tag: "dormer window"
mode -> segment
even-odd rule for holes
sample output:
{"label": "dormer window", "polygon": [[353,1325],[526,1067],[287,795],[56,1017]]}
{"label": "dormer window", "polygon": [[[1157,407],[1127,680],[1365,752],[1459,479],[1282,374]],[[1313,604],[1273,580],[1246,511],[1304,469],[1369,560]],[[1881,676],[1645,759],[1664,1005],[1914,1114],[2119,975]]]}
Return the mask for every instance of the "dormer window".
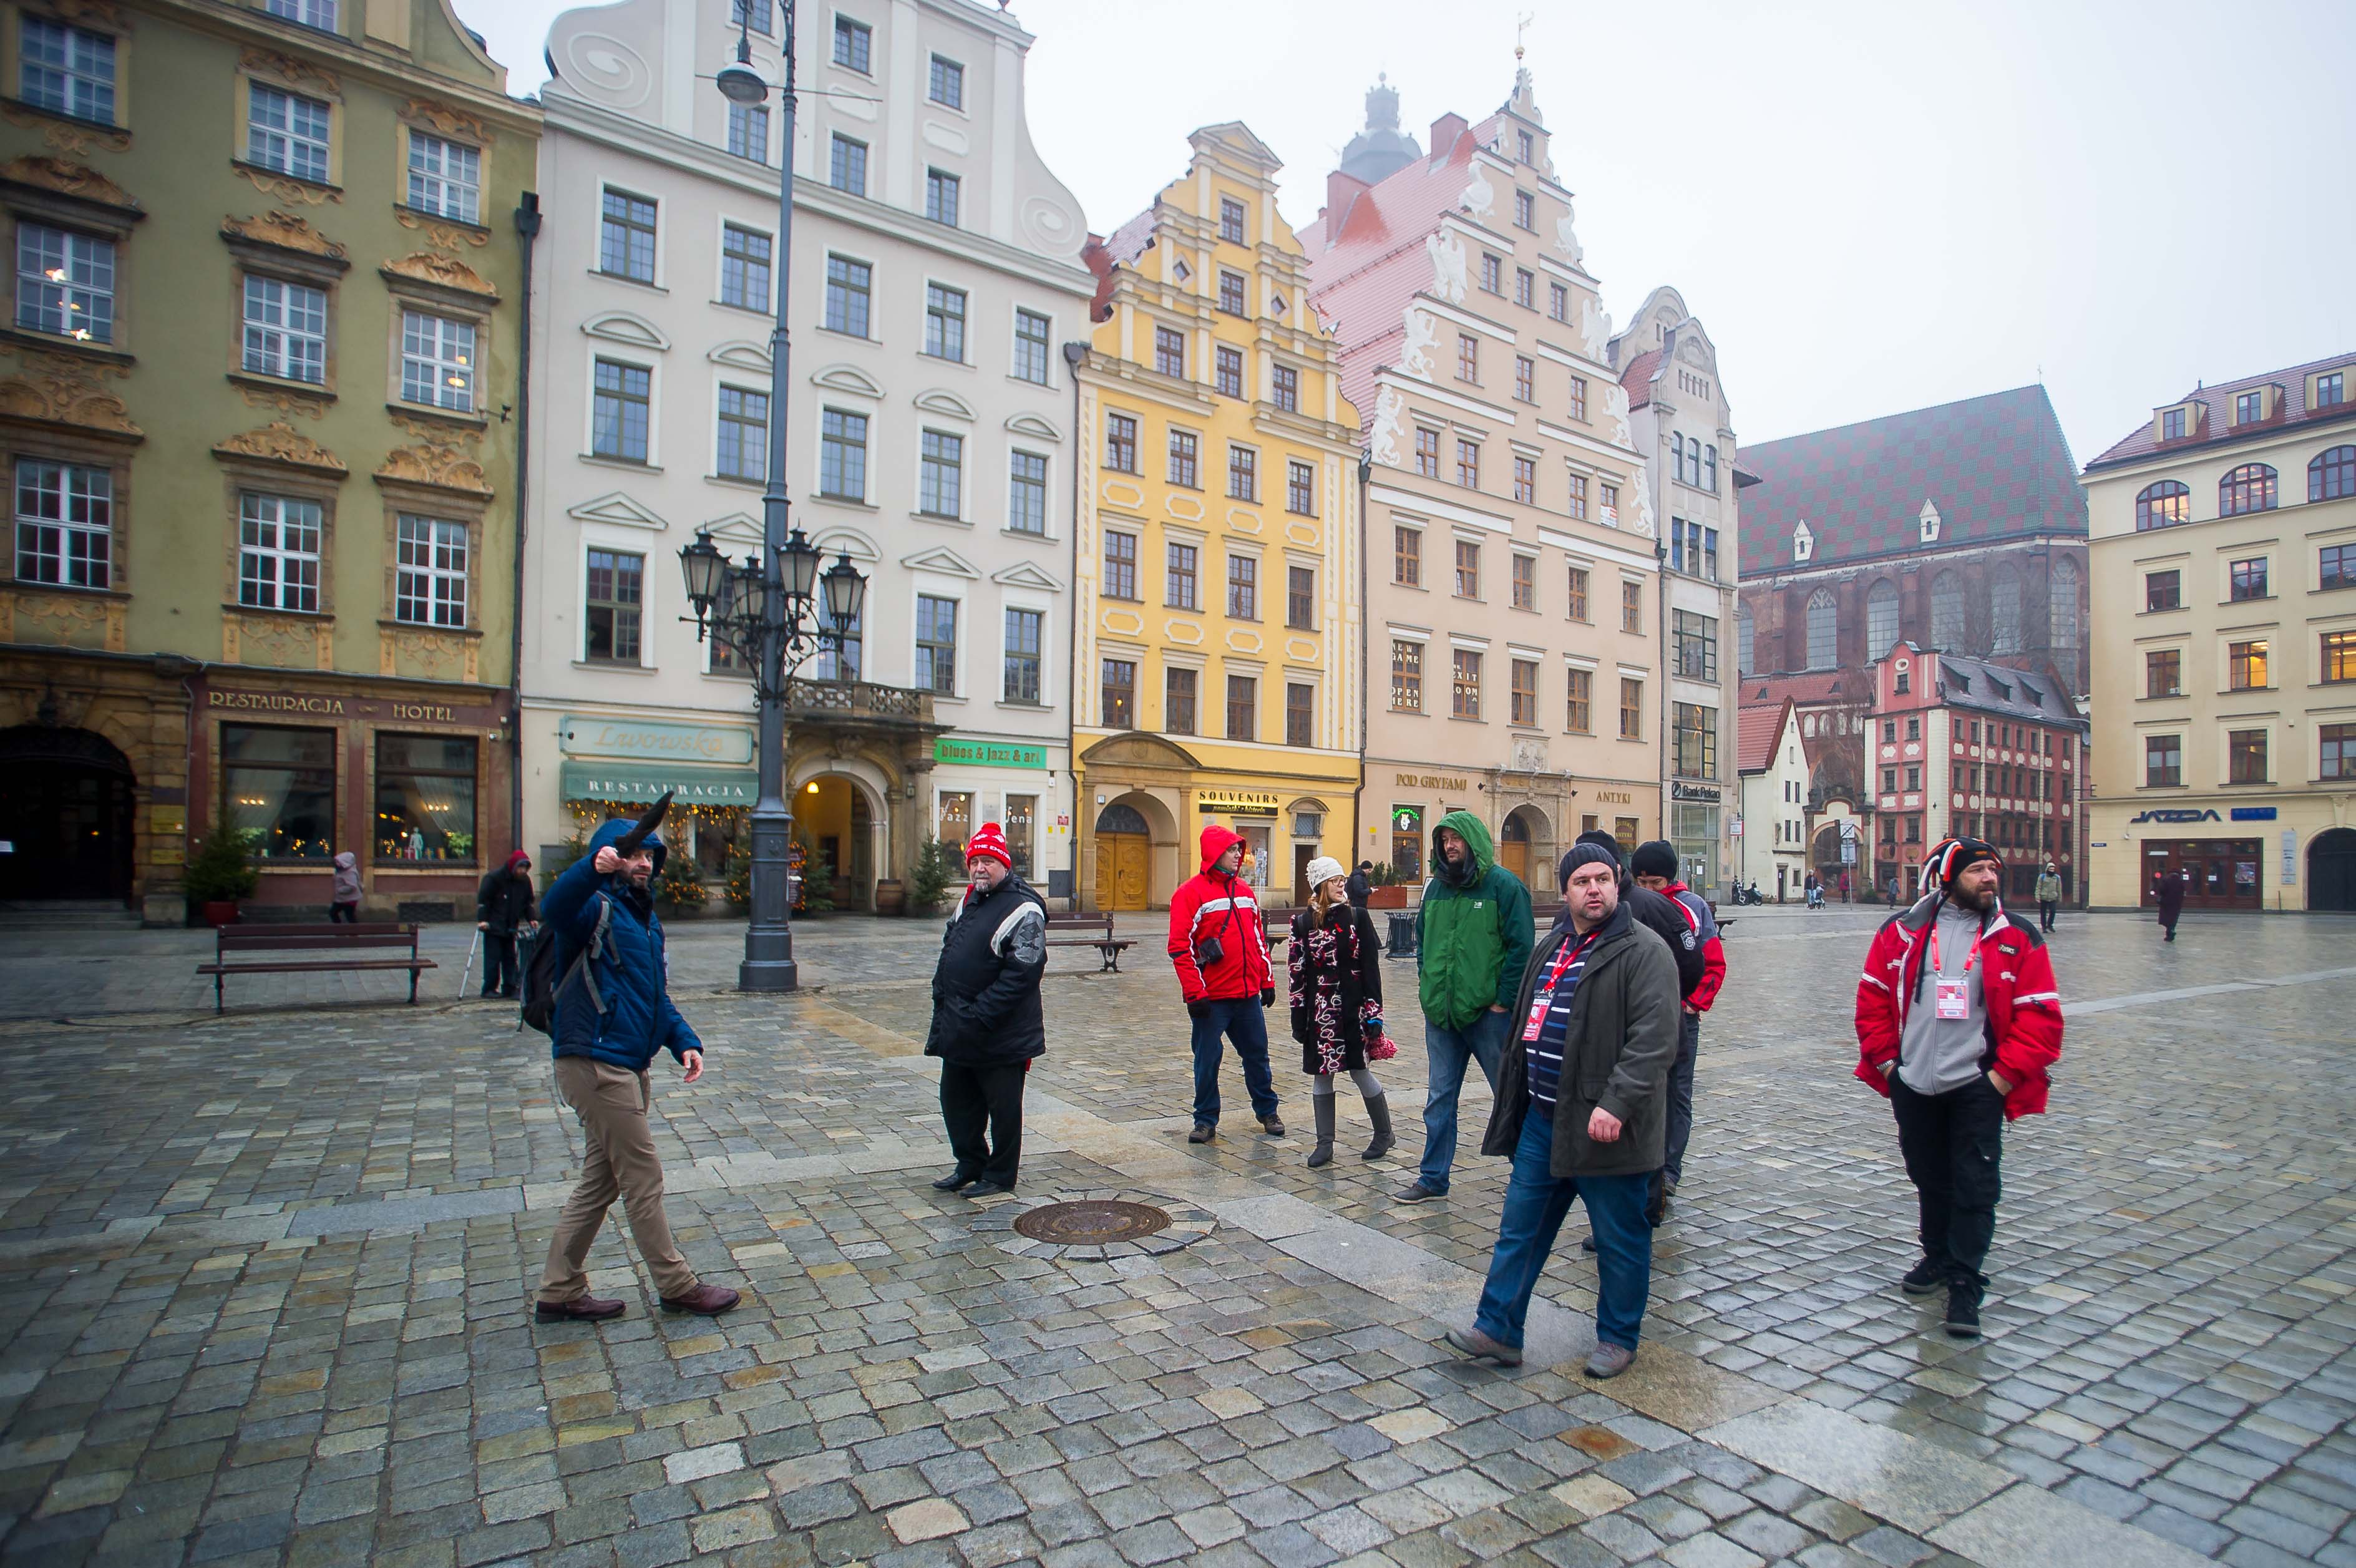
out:
{"label": "dormer window", "polygon": [[1927,496],[1918,518],[1920,542],[1926,544],[1937,542],[1940,536],[1942,520],[1941,515],[1933,501]]}
{"label": "dormer window", "polygon": [[2255,390],[2237,394],[2234,406],[2234,423],[2238,425],[2256,423],[2265,417],[2265,400],[2263,390]]}
{"label": "dormer window", "polygon": [[2333,371],[2317,375],[2314,383],[2313,406],[2318,410],[2340,405],[2346,401],[2345,379],[2343,371]]}
{"label": "dormer window", "polygon": [[2160,416],[2160,438],[2165,441],[2181,440],[2186,436],[2188,425],[2187,410],[2181,407],[2162,410]]}
{"label": "dormer window", "polygon": [[1806,521],[1803,520],[1796,527],[1793,538],[1793,553],[1795,564],[1809,562],[1813,553],[1814,536]]}

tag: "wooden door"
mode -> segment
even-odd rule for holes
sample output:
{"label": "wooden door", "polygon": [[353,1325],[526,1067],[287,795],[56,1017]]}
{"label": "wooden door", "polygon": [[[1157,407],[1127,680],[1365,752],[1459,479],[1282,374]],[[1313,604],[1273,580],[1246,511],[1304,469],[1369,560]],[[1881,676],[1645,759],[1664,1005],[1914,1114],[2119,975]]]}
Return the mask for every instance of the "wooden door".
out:
{"label": "wooden door", "polygon": [[1150,905],[1151,843],[1147,834],[1099,833],[1097,837],[1097,908],[1101,911],[1144,911]]}
{"label": "wooden door", "polygon": [[1522,881],[1526,886],[1530,885],[1529,865],[1530,846],[1526,841],[1507,840],[1498,845],[1498,863]]}

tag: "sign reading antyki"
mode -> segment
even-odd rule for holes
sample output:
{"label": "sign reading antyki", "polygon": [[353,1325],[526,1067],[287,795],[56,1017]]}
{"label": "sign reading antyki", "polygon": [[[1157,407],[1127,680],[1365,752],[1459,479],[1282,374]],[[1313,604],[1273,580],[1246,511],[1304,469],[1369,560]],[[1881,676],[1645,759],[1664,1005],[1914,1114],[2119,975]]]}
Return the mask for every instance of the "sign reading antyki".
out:
{"label": "sign reading antyki", "polygon": [[1222,813],[1232,815],[1274,816],[1279,814],[1279,797],[1274,792],[1203,789],[1196,792],[1196,807],[1199,814]]}
{"label": "sign reading antyki", "polygon": [[721,765],[746,765],[753,759],[754,732],[742,726],[712,726],[611,720],[566,714],[560,729],[561,746],[567,755],[644,758]]}
{"label": "sign reading antyki", "polygon": [[1048,767],[1045,749],[1043,746],[997,742],[968,738],[943,736],[936,739],[936,761],[941,764],[998,767],[1044,770]]}

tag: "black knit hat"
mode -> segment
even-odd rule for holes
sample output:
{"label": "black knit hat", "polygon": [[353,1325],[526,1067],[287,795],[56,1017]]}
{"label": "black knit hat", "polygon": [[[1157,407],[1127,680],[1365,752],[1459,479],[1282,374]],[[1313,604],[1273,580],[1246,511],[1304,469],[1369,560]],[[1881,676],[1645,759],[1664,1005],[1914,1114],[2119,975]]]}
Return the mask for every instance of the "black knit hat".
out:
{"label": "black knit hat", "polygon": [[1562,857],[1558,868],[1558,886],[1566,888],[1574,871],[1583,865],[1593,864],[1610,865],[1617,871],[1619,864],[1616,849],[1608,849],[1590,842],[1587,836],[1581,836]]}
{"label": "black knit hat", "polygon": [[1655,840],[1640,844],[1631,857],[1630,867],[1632,874],[1638,876],[1654,875],[1675,881],[1678,871],[1677,856],[1673,845],[1666,841]]}

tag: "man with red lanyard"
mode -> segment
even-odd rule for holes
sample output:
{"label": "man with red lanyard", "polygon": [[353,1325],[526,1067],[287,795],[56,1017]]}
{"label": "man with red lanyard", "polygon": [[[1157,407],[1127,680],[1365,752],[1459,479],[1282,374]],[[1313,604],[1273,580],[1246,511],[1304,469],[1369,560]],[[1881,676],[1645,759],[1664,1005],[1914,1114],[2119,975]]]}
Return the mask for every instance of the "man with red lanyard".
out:
{"label": "man with red lanyard", "polygon": [[1710,1009],[1725,978],[1726,969],[1719,929],[1708,900],[1677,879],[1678,859],[1674,846],[1666,841],[1651,841],[1636,848],[1630,865],[1637,883],[1669,898],[1688,923],[1690,944],[1698,947],[1703,958],[1703,974],[1683,998],[1679,1047],[1668,1081],[1666,1143],[1662,1176],[1648,1204],[1647,1218],[1656,1227],[1667,1214],[1668,1199],[1676,1194],[1693,1123],[1693,1094],[1700,1015]]}
{"label": "man with red lanyard", "polygon": [[1900,1282],[1910,1296],[1946,1290],[1945,1331],[1956,1338],[1977,1338],[1998,1197],[2003,1122],[2044,1110],[2050,1069],[2060,1057],[2063,1023],[2049,953],[2035,923],[2005,911],[1997,893],[2002,867],[1997,850],[1982,840],[1949,838],[1933,847],[1924,864],[1924,897],[1880,927],[1869,950],[1857,995],[1856,1024],[1861,1059],[1855,1075],[1891,1099],[1907,1174],[1918,1192],[1922,1259]]}
{"label": "man with red lanyard", "polygon": [[1662,1159],[1665,1122],[1664,1083],[1676,1049],[1679,1000],[1676,968],[1665,944],[1621,901],[1617,855],[1599,845],[1574,843],[1558,868],[1566,909],[1533,955],[1511,1013],[1519,1041],[1500,1058],[1494,1108],[1482,1152],[1513,1160],[1496,1245],[1472,1328],[1447,1332],[1450,1345],[1472,1360],[1501,1367],[1520,1366],[1526,1317],[1532,1294],[1573,1199],[1583,1200],[1598,1245],[1596,1345],[1584,1369],[1592,1379],[1617,1377],[1633,1361],[1648,1295],[1653,1232],[1643,1218],[1646,1193]]}

